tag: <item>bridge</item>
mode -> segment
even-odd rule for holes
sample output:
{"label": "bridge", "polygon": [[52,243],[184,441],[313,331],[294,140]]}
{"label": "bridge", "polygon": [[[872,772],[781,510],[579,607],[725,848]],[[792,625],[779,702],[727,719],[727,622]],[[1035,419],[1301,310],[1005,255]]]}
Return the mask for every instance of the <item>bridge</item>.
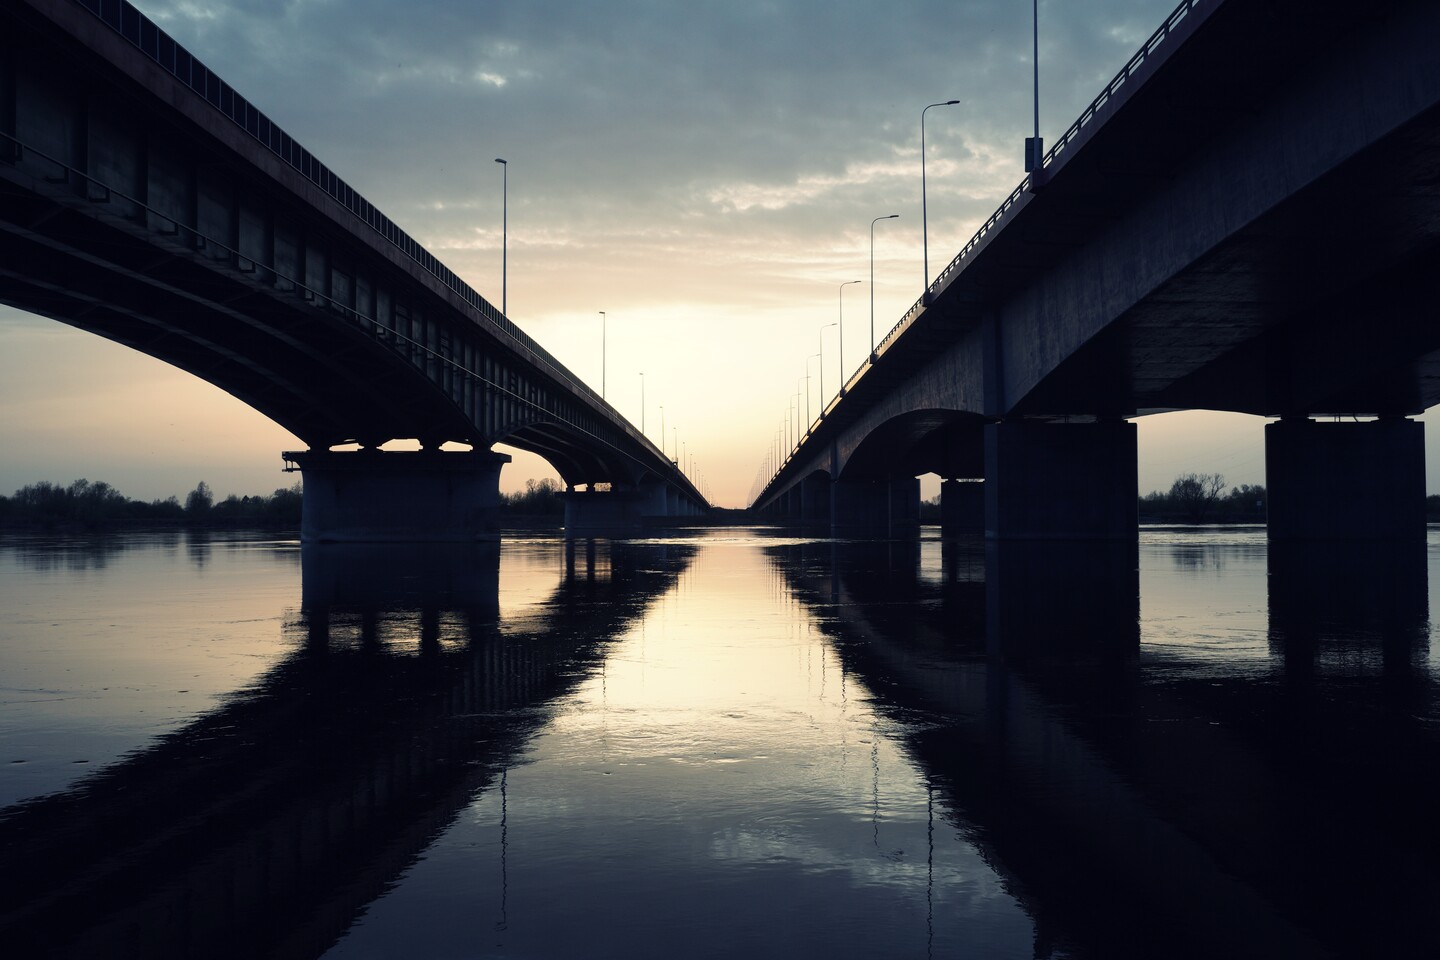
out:
{"label": "bridge", "polygon": [[[566,530],[574,533],[702,512],[706,501],[675,463],[549,353],[205,65],[124,0],[15,0],[0,9],[0,302],[104,336],[184,369],[234,395],[300,438],[309,449],[283,455],[304,477],[304,538],[311,540],[466,540],[494,537],[499,471],[509,458],[490,449],[501,442],[545,457],[568,485]],[[380,445],[395,439],[419,440],[419,451],[382,451]]]}
{"label": "bridge", "polygon": [[774,518],[828,523],[834,531],[896,531],[917,522],[919,474],[940,475],[945,526],[1003,540],[1134,539],[1137,518],[1136,416],[1181,408],[1233,411],[1279,418],[1264,429],[1271,540],[1421,538],[1424,530],[1423,426],[1409,417],[1440,401],[1440,65],[1432,40],[1440,34],[1440,6],[1417,0],[1358,7],[1337,2],[1184,0],[909,310],[763,479],[752,506]]}

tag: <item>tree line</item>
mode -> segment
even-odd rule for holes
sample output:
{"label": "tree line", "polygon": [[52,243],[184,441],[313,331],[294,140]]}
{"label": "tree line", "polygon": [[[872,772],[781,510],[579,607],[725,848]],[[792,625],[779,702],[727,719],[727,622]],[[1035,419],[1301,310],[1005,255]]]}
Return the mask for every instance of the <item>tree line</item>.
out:
{"label": "tree line", "polygon": [[[108,482],[79,479],[67,485],[44,481],[23,486],[10,497],[0,495],[0,525],[48,527],[78,526],[87,527],[127,522],[185,523],[221,526],[254,526],[298,528],[301,521],[302,486],[299,482],[268,495],[230,495],[220,500],[203,480],[182,499],[176,496],[148,501],[128,498]],[[500,493],[501,513],[530,517],[564,516],[563,486],[552,478],[527,480],[525,490],[510,494]]]}
{"label": "tree line", "polygon": [[108,482],[80,479],[66,485],[43,481],[21,487],[11,497],[0,496],[0,524],[16,526],[77,526],[88,527],[123,522],[150,522],[299,527],[302,495],[300,483],[276,490],[270,495],[248,496],[230,495],[218,501],[209,485],[203,480],[187,494],[183,502],[176,496],[148,501],[128,498]]}

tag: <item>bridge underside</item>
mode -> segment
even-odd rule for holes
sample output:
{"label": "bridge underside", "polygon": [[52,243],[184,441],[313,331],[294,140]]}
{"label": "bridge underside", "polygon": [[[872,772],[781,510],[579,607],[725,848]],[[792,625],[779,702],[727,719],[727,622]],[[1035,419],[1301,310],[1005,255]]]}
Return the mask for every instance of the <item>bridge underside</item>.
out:
{"label": "bridge underside", "polygon": [[[1338,3],[1230,2],[1190,6],[1170,35],[1141,51],[1037,174],[1024,183],[895,329],[761,494],[756,506],[790,512],[808,478],[822,470],[837,484],[936,472],[946,481],[985,478],[981,485],[946,483],[946,518],[996,538],[1134,537],[1135,443],[1123,420],[1177,408],[1225,410],[1282,418],[1266,432],[1272,539],[1345,538],[1412,539],[1424,536],[1422,428],[1403,419],[1440,402],[1440,60],[1434,56],[1440,6],[1409,0],[1360,14]],[[1344,425],[1311,419],[1331,414],[1364,420]],[[1334,478],[1345,478],[1348,493],[1335,497]],[[1340,516],[1330,501],[1358,505]]]}
{"label": "bridge underside", "polygon": [[[450,441],[476,448],[478,463],[492,444],[504,442],[547,458],[570,486],[667,484],[688,503],[703,503],[697,491],[660,450],[518,328],[192,56],[127,4],[16,1],[0,10],[0,302],[96,333],[182,368],[242,400],[304,441],[317,459],[333,446],[354,443],[372,449],[392,440],[415,439],[429,452]],[[442,485],[456,481],[448,466],[430,480]],[[492,475],[481,499],[496,499]]]}

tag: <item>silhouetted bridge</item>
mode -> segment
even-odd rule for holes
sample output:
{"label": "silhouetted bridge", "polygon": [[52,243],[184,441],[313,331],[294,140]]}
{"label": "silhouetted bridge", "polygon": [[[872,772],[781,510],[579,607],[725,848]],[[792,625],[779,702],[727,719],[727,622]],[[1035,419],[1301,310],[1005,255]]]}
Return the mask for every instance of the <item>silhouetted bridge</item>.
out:
{"label": "silhouetted bridge", "polygon": [[[573,374],[340,178],[133,7],[119,0],[16,0],[0,9],[0,301],[89,330],[185,369],[239,398],[299,437],[311,448],[286,459],[304,472],[306,538],[366,539],[475,538],[492,534],[500,468],[508,458],[489,449],[500,441],[547,458],[569,486],[568,530],[699,512],[706,501],[670,459]],[[380,444],[399,438],[420,440],[419,452],[381,452]],[[472,446],[469,452],[441,451],[447,441]],[[329,449],[358,442],[360,452]]]}
{"label": "silhouetted bridge", "polygon": [[1414,0],[1363,6],[1336,2],[1185,0],[958,255],[822,412],[760,490],[753,505],[777,518],[829,521],[835,530],[886,530],[916,522],[919,474],[940,474],[946,525],[1002,539],[1135,538],[1137,488],[1135,416],[1178,408],[1235,411],[1280,418],[1265,428],[1270,537],[1423,537],[1424,466],[1422,425],[1407,419],[1440,400],[1440,137],[1440,5]]}

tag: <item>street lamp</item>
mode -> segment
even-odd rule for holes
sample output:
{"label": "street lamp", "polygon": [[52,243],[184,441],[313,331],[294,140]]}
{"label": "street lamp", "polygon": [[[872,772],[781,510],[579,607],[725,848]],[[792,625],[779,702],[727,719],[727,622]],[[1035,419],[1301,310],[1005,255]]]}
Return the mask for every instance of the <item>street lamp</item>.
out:
{"label": "street lamp", "polygon": [[495,162],[502,165],[502,315],[508,317],[507,304],[508,242],[508,164],[506,160],[501,158],[495,158]]}
{"label": "street lamp", "polygon": [[804,425],[807,436],[810,423],[808,416],[808,368],[805,377],[797,378],[797,390],[795,395],[795,406],[797,420],[800,412],[799,401],[801,391],[800,386],[803,381],[806,385],[807,417]]}
{"label": "street lamp", "polygon": [[818,385],[821,398],[821,416],[823,417],[825,405],[823,387],[823,334],[824,330],[837,325],[836,323],[824,324],[820,329],[819,337],[820,357],[820,368]]}
{"label": "street lamp", "polygon": [[642,370],[639,374],[640,378],[641,398],[641,417],[642,437],[645,433],[645,407],[644,374]]}
{"label": "street lamp", "polygon": [[870,299],[870,316],[871,348],[870,359],[872,365],[876,359],[875,344],[874,317],[874,229],[876,223],[882,220],[899,218],[898,213],[873,219],[871,223],[870,234],[870,280],[871,284]]}
{"label": "street lamp", "polygon": [[1043,141],[1039,134],[1038,86],[1038,0],[1032,0],[1033,45],[1032,49],[1034,122],[1034,136],[1025,140],[1025,172],[1029,173],[1039,170],[1043,165]]}
{"label": "street lamp", "polygon": [[809,360],[821,357],[822,361],[822,377],[823,375],[823,357],[819,354],[815,355],[810,355],[806,360],[806,402],[807,424],[814,423],[810,416],[809,395],[809,387],[810,375]]}
{"label": "street lamp", "polygon": [[930,279],[928,268],[928,226],[926,202],[925,151],[925,113],[932,107],[958,104],[960,100],[951,100],[930,104],[922,110],[921,132],[922,136],[922,243],[924,251],[924,283],[922,287],[922,301],[928,303]]}
{"label": "street lamp", "polygon": [[606,311],[598,311],[602,319],[602,400],[605,399],[606,389]]}
{"label": "street lamp", "polygon": [[839,341],[838,345],[840,386],[838,391],[840,396],[844,396],[844,387],[845,383],[843,359],[843,290],[845,286],[863,282],[857,280],[844,282],[839,286],[839,317],[838,322],[839,328]]}

